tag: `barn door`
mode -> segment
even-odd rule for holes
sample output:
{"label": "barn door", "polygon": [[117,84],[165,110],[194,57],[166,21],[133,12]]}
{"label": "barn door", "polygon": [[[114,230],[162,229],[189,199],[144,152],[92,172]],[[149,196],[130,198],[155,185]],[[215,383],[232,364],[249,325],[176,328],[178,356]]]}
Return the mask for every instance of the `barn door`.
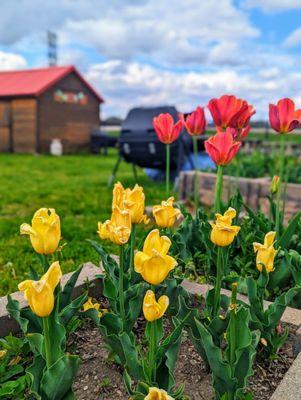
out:
{"label": "barn door", "polygon": [[21,153],[33,153],[37,151],[37,112],[36,99],[16,99],[12,101],[12,120],[13,142],[13,148],[14,152]]}
{"label": "barn door", "polygon": [[1,101],[0,104],[0,152],[7,152],[11,151],[11,140],[10,136],[11,122],[11,115],[10,102],[8,101]]}

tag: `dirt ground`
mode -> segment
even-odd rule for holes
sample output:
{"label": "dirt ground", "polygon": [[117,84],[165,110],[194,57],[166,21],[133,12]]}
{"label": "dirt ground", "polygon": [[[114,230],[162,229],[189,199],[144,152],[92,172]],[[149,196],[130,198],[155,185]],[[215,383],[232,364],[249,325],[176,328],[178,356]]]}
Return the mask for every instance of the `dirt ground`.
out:
{"label": "dirt ground", "polygon": [[[90,322],[86,321],[82,327],[70,337],[70,350],[80,355],[82,362],[74,387],[77,400],[122,400],[130,398],[124,389],[122,379],[122,372],[119,366],[107,359],[107,351],[98,330]],[[269,400],[272,394],[295,358],[300,347],[299,338],[295,336],[295,327],[290,327],[290,335],[288,341],[280,352],[278,359],[270,362],[264,359],[259,356],[254,366],[255,374],[250,380],[249,388],[254,393],[254,400]],[[184,334],[183,341],[175,373],[177,384],[185,383],[186,386],[185,393],[192,400],[209,400],[213,399],[213,392],[211,384],[211,375],[206,373],[204,366],[200,357],[195,351],[189,340]]]}

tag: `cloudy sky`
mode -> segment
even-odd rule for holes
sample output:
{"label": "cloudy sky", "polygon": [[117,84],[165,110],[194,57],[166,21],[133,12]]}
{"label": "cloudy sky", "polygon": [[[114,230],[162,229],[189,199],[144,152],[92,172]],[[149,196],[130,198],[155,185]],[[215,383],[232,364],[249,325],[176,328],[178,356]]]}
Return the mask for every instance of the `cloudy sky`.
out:
{"label": "cloudy sky", "polygon": [[116,115],[124,116],[130,107],[138,105],[151,105],[174,104],[182,111],[189,111],[197,105],[205,105],[211,97],[216,97],[228,92],[249,100],[257,108],[257,118],[266,117],[268,102],[274,102],[281,97],[293,97],[301,107],[301,0],[50,0],[1,0],[0,27],[0,70],[47,66],[46,32],[51,29],[58,34],[59,64],[75,64],[80,70],[96,87],[107,100],[102,112],[105,116]]}

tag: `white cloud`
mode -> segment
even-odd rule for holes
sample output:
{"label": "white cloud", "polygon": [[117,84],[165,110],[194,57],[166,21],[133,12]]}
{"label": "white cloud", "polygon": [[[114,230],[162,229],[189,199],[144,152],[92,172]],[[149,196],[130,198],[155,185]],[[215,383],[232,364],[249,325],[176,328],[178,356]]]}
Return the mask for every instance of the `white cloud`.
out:
{"label": "white cloud", "polygon": [[273,12],[294,9],[301,9],[301,1],[299,0],[246,0],[243,2],[243,6],[247,8],[259,8],[265,11],[266,12]]}
{"label": "white cloud", "polygon": [[89,43],[96,48],[101,55],[111,58],[131,59],[138,56],[149,58],[161,63],[175,63],[179,65],[190,63],[197,64],[205,61],[212,45],[214,44],[226,47],[232,42],[239,43],[257,37],[260,32],[251,23],[245,13],[234,6],[231,0],[213,0],[202,2],[201,7],[199,0],[175,0],[172,4],[168,1],[146,0],[143,4],[130,2],[125,5],[121,13],[111,6],[100,16],[96,13],[94,17],[78,20],[70,19],[61,26],[61,36],[66,43],[75,40],[81,42]]}
{"label": "white cloud", "polygon": [[86,76],[99,90],[104,96],[106,100],[104,107],[105,115],[116,114],[116,109],[123,117],[132,106],[151,106],[171,104],[175,104],[180,111],[190,111],[197,105],[206,105],[209,99],[226,93],[233,94],[246,99],[257,108],[257,118],[267,118],[268,102],[276,102],[278,98],[289,96],[295,98],[301,89],[301,73],[296,73],[289,75],[285,75],[275,68],[260,71],[256,77],[250,72],[242,72],[227,68],[212,72],[196,72],[190,71],[181,73],[170,70],[164,70],[134,62],[126,62],[118,60],[96,64],[91,66]]}
{"label": "white cloud", "polygon": [[295,30],[285,39],[284,44],[285,47],[293,47],[301,44],[301,28],[298,28]]}
{"label": "white cloud", "polygon": [[12,70],[25,68],[27,65],[25,58],[19,55],[12,53],[0,51],[0,69],[1,71],[6,70]]}

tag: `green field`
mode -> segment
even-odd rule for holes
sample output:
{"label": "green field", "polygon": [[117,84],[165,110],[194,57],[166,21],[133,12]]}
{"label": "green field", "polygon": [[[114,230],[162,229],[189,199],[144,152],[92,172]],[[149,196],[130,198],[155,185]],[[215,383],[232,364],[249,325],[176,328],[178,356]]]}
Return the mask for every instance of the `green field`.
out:
{"label": "green field", "polygon": [[[116,160],[116,151],[112,150],[108,156],[95,156],[89,155],[56,157],[46,156],[14,155],[0,155],[0,233],[0,295],[16,290],[18,282],[27,276],[29,265],[40,266],[27,237],[20,236],[19,227],[22,222],[30,223],[33,214],[39,207],[54,207],[61,218],[62,232],[62,243],[66,243],[63,249],[63,260],[62,267],[64,272],[73,270],[83,262],[92,261],[96,262],[98,258],[94,251],[86,241],[87,238],[98,240],[97,231],[97,222],[107,219],[110,215],[111,201],[111,190],[107,188],[107,181]],[[160,201],[164,195],[164,184],[154,183],[147,178],[143,171],[139,170],[138,177],[138,183],[144,186],[148,206]],[[131,186],[135,184],[130,164],[122,163],[117,178],[125,185]]]}

